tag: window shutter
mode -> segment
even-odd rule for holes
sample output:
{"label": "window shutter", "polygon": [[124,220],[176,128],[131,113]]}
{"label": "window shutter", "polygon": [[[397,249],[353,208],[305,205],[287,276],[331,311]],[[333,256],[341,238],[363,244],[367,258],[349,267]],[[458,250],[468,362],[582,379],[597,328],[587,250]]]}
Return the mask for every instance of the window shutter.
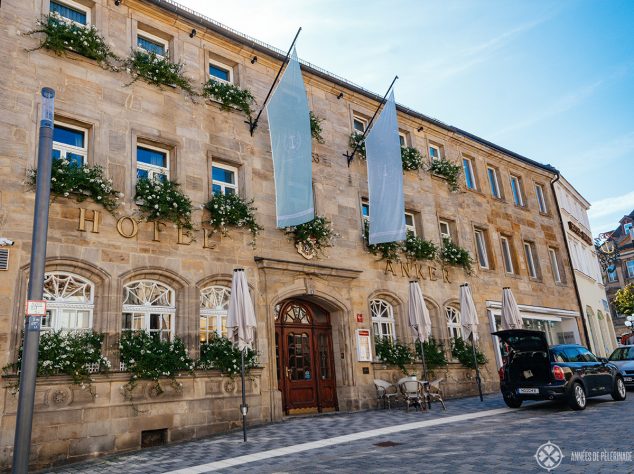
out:
{"label": "window shutter", "polygon": [[8,270],[9,262],[9,250],[7,249],[0,249],[0,271],[4,271]]}

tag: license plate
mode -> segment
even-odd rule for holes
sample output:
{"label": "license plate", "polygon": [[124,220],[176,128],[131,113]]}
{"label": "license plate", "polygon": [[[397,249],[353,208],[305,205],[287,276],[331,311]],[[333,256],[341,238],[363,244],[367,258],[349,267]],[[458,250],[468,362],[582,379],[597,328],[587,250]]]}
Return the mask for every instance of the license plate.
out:
{"label": "license plate", "polygon": [[520,394],[539,394],[539,389],[537,388],[518,388],[517,391]]}
{"label": "license plate", "polygon": [[624,377],[624,382],[632,382],[634,379],[631,377]]}

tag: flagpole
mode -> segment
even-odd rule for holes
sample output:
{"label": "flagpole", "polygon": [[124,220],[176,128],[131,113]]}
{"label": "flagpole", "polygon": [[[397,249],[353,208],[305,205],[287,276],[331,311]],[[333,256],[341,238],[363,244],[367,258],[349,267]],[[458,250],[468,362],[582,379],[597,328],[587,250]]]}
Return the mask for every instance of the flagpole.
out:
{"label": "flagpole", "polygon": [[256,128],[261,115],[267,103],[281,73],[284,66],[287,62],[292,50],[301,31],[303,27],[300,27],[297,32],[289,49],[284,60],[281,65],[276,76],[268,93],[265,99],[259,112],[254,121],[250,119],[245,123],[249,124],[251,137],[252,136]]}
{"label": "flagpole", "polygon": [[370,129],[371,126],[378,112],[381,107],[385,102],[389,93],[398,77],[398,75],[396,75],[393,80],[383,98],[379,104],[367,126],[364,131],[360,140],[356,143],[354,148],[352,154],[348,154],[348,152],[342,154],[347,157],[348,163],[348,167],[349,167],[360,144],[365,138]]}

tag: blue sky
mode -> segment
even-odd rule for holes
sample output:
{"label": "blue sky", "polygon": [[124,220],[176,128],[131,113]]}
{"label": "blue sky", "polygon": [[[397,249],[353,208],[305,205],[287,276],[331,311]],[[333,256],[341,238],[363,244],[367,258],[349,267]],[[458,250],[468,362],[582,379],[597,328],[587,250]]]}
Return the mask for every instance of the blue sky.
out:
{"label": "blue sky", "polygon": [[397,102],[492,141],[535,160],[555,166],[592,204],[590,216],[594,234],[615,228],[620,218],[634,208],[634,1],[626,0],[501,0],[427,0],[357,1],[313,0],[291,1],[272,0],[217,2],[198,0],[180,0],[180,3],[244,33],[286,50],[299,26],[303,27],[297,46],[300,57],[381,95],[397,73],[399,77],[395,90]]}

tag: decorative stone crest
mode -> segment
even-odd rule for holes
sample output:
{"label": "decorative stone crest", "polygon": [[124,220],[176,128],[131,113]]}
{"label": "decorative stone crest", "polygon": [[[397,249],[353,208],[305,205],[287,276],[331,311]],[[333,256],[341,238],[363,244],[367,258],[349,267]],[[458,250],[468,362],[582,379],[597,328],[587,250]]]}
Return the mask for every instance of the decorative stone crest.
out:
{"label": "decorative stone crest", "polygon": [[47,394],[45,404],[48,406],[58,408],[69,406],[73,400],[73,393],[71,389],[67,387],[61,387],[50,390]]}
{"label": "decorative stone crest", "polygon": [[223,388],[226,393],[232,393],[235,391],[236,385],[234,381],[232,380],[228,380],[224,382]]}
{"label": "decorative stone crest", "polygon": [[305,242],[298,242],[296,245],[297,250],[300,255],[309,260],[314,258],[317,253],[317,249],[315,245],[316,239],[312,238],[308,238],[311,243]]}

